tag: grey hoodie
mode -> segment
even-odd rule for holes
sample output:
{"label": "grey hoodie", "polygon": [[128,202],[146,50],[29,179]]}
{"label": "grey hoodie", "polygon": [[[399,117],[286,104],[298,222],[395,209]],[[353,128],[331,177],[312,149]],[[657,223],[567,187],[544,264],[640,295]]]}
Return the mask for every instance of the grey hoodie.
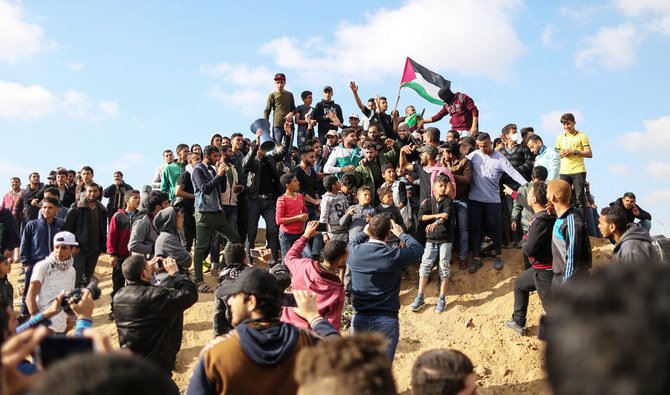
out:
{"label": "grey hoodie", "polygon": [[643,263],[656,263],[660,262],[660,258],[656,249],[651,245],[652,240],[648,231],[638,224],[633,224],[622,236],[620,240],[615,244],[612,260],[621,263],[626,264],[642,262]]}
{"label": "grey hoodie", "polygon": [[160,233],[156,239],[155,246],[155,256],[171,257],[176,259],[178,265],[183,268],[189,268],[192,263],[192,258],[190,254],[182,245],[179,238],[177,230],[177,213],[172,206],[159,212],[154,219],[154,224],[156,228]]}

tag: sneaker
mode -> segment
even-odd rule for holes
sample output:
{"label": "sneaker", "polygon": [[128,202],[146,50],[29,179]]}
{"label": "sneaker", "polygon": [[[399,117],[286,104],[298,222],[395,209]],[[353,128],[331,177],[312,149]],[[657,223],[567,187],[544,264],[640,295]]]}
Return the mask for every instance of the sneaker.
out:
{"label": "sneaker", "polygon": [[442,296],[443,297],[439,297],[437,305],[435,309],[435,311],[438,313],[443,313],[446,307],[446,302],[444,297]]}
{"label": "sneaker", "polygon": [[502,258],[503,257],[496,257],[495,259],[494,268],[497,270],[502,270],[504,265]]}
{"label": "sneaker", "polygon": [[480,269],[479,268],[483,267],[483,264],[480,258],[475,258],[472,262],[469,268],[469,273],[474,273],[478,271]]}
{"label": "sneaker", "polygon": [[526,328],[521,326],[513,320],[507,320],[504,325],[516,332],[519,336],[523,336],[526,332]]}
{"label": "sneaker", "polygon": [[417,295],[417,296],[414,301],[410,306],[410,309],[415,312],[419,310],[425,303],[424,300],[423,295]]}

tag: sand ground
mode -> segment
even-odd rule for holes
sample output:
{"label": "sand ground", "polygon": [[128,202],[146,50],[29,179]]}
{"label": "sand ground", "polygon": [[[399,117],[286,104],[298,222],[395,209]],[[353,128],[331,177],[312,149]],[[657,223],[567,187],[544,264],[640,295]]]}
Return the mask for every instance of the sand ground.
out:
{"label": "sand ground", "polygon": [[[400,340],[393,368],[399,392],[410,394],[411,367],[416,357],[424,351],[436,348],[454,348],[465,352],[475,364],[481,394],[550,394],[545,378],[543,363],[544,344],[533,335],[536,331],[542,308],[536,295],[531,295],[528,316],[529,336],[520,337],[504,326],[504,321],[510,318],[513,310],[513,282],[522,269],[521,249],[503,250],[505,266],[500,272],[493,269],[493,259],[485,259],[483,268],[473,275],[452,266],[453,277],[449,285],[446,311],[441,314],[435,313],[434,308],[437,298],[437,289],[434,281],[428,284],[426,306],[416,314],[408,308],[416,294],[417,268],[411,268],[411,279],[403,281],[401,289]],[[212,338],[212,313],[214,305],[212,294],[199,294],[199,301],[185,313],[182,347],[177,359],[174,378],[180,388],[185,388],[197,361],[200,351]],[[111,272],[108,256],[102,255],[96,270],[103,296],[96,303],[94,315],[94,327],[111,337],[114,345],[119,346],[115,324],[106,320],[110,310]],[[591,239],[595,267],[606,263],[611,255],[612,247],[605,239]],[[14,265],[10,280],[17,290],[18,265]],[[206,275],[207,283],[214,287],[216,282],[214,278]],[[475,326],[466,326],[470,319]]]}

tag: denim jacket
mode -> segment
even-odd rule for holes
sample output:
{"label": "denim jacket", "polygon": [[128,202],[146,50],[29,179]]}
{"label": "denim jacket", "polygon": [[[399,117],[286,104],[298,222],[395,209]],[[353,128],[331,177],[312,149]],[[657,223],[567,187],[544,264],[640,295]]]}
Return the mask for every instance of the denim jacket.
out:
{"label": "denim jacket", "polygon": [[195,212],[217,212],[222,210],[219,196],[221,192],[226,192],[227,184],[225,177],[221,177],[217,174],[212,176],[203,162],[198,162],[195,166],[193,171],[192,178],[195,194]]}

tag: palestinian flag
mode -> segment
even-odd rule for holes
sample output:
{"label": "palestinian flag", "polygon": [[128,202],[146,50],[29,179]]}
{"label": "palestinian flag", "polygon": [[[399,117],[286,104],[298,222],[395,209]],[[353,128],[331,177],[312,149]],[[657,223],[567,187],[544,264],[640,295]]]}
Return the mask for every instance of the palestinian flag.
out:
{"label": "palestinian flag", "polygon": [[444,105],[443,101],[438,96],[438,91],[444,87],[450,87],[451,82],[440,75],[428,69],[417,63],[408,57],[405,66],[400,87],[402,88],[407,87],[413,89],[422,97],[428,101],[437,105]]}

